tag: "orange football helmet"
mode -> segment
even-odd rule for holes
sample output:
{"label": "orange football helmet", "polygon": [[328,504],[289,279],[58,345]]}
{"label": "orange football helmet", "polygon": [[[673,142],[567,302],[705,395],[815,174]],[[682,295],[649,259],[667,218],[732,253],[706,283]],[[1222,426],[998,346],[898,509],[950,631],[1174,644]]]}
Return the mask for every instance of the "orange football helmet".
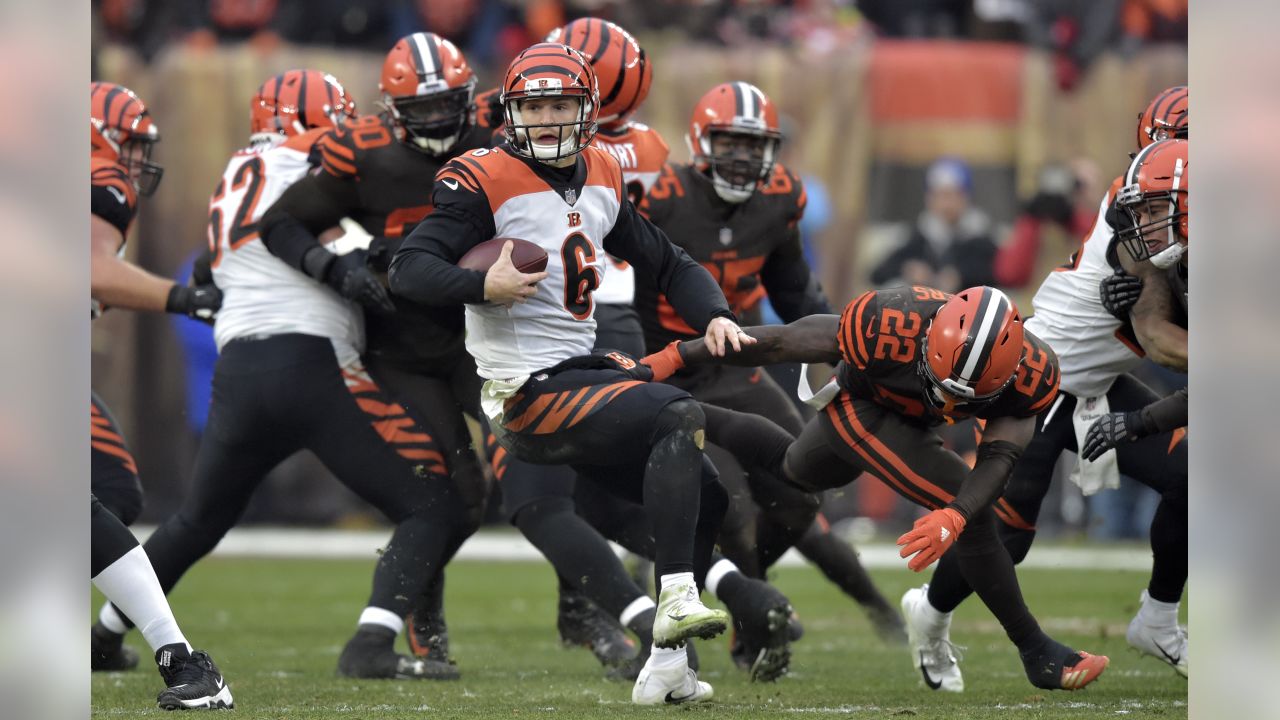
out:
{"label": "orange football helmet", "polygon": [[922,354],[918,370],[925,381],[925,398],[935,408],[945,413],[960,409],[972,412],[978,407],[991,403],[1013,382],[1024,353],[1022,320],[1015,304],[1000,290],[987,286],[966,289],[952,296],[933,316],[921,342]]}
{"label": "orange football helmet", "polygon": [[1174,139],[1159,141],[1149,145],[1136,155],[1125,174],[1122,187],[1116,194],[1116,204],[1131,222],[1118,231],[1118,237],[1136,260],[1150,259],[1157,268],[1168,268],[1180,259],[1187,250],[1189,239],[1189,140]]}
{"label": "orange football helmet", "polygon": [[579,50],[591,64],[599,84],[601,99],[597,121],[601,127],[608,129],[622,126],[644,101],[649,91],[653,75],[652,67],[644,51],[630,33],[614,23],[599,18],[589,17],[576,20],[566,25],[557,33],[552,33],[554,40]]}
{"label": "orange football helmet", "polygon": [[441,155],[450,150],[474,122],[476,78],[462,52],[450,41],[433,33],[419,32],[400,39],[385,58],[380,83],[383,103],[396,129],[399,139],[414,149],[433,155]]}
{"label": "orange football helmet", "polygon": [[269,141],[275,138],[296,136],[312,129],[338,126],[343,117],[354,118],[357,114],[355,101],[334,76],[315,70],[302,69],[287,71],[266,80],[251,99],[251,142]]}
{"label": "orange football helmet", "polygon": [[[505,134],[512,150],[518,154],[545,162],[554,162],[576,155],[589,145],[598,130],[599,93],[597,80],[591,64],[581,52],[569,46],[555,43],[539,43],[528,48],[515,58],[507,69],[502,86],[502,102],[505,114]],[[523,100],[543,97],[566,97],[579,99],[577,118],[568,122],[534,124],[526,121],[521,112]],[[556,128],[561,134],[556,144],[534,143],[530,133],[531,128]],[[563,128],[574,128],[567,138],[563,134]]]}
{"label": "orange football helmet", "polygon": [[1140,150],[1159,140],[1176,138],[1189,139],[1189,92],[1187,86],[1176,86],[1168,88],[1157,95],[1138,117],[1137,138],[1138,149]]}
{"label": "orange football helmet", "polygon": [[163,168],[151,160],[155,145],[160,139],[159,131],[142,100],[132,91],[120,85],[106,82],[92,82],[91,87],[91,156],[117,162],[126,169],[138,193],[144,196],[153,194],[163,175]]}
{"label": "orange football helmet", "polygon": [[[705,94],[695,106],[686,138],[695,165],[701,172],[709,172],[717,193],[726,201],[740,203],[751,197],[759,183],[767,179],[772,171],[782,137],[777,109],[770,99],[757,87],[745,82],[731,82],[718,85]],[[731,151],[717,154],[714,142],[717,136],[727,136],[735,144]]]}

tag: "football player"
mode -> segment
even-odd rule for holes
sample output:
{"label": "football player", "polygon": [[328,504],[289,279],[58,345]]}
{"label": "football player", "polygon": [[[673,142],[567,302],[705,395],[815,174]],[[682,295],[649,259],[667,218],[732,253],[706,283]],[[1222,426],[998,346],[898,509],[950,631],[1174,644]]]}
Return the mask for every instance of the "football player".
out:
{"label": "football player", "polygon": [[[127,527],[142,509],[142,490],[131,453],[106,408],[94,395],[91,401],[91,579],[101,592],[138,622],[167,687],[156,699],[162,709],[233,707],[233,697],[221,674],[207,653],[194,650],[183,635],[160,587],[148,557]],[[91,83],[91,293],[94,318],[108,306],[139,310],[178,312],[208,320],[219,308],[220,294],[213,287],[187,288],[150,273],[123,259],[125,240],[136,212],[138,197],[154,193],[163,172],[150,158],[161,135],[142,100],[128,88],[108,82]],[[125,670],[137,666],[137,654],[122,645],[121,635],[105,634],[95,629],[91,634],[91,670]],[[111,504],[100,501],[99,491]]]}
{"label": "football player", "polygon": [[[451,42],[432,33],[415,33],[401,38],[386,55],[380,77],[383,112],[346,120],[316,143],[323,169],[294,183],[266,212],[261,223],[262,239],[272,254],[363,305],[367,344],[362,361],[374,380],[399,399],[432,431],[455,489],[467,503],[466,521],[447,545],[446,562],[480,524],[490,484],[474,452],[462,411],[479,416],[478,400],[480,381],[463,345],[462,307],[434,307],[388,296],[381,275],[407,232],[433,209],[427,189],[442,165],[457,153],[488,145],[492,130],[475,123],[475,76],[463,53]],[[423,596],[415,599],[405,630],[415,655],[448,663],[448,635],[443,613],[443,575],[438,574]],[[316,238],[348,216],[373,237],[367,250],[341,256],[337,263]]]}
{"label": "football player", "polygon": [[[703,95],[693,110],[686,139],[693,159],[691,163],[667,165],[639,209],[718,280],[732,310],[739,316],[757,311],[765,294],[785,322],[816,313],[830,313],[829,305],[804,259],[798,228],[807,201],[801,179],[775,159],[783,140],[776,105],[758,88],[744,81],[720,84]],[[815,516],[819,498],[788,490],[770,492],[759,468],[748,468],[748,474],[726,472],[721,475],[733,498],[745,498],[755,521],[739,524],[745,532],[722,532],[721,546],[725,553],[758,577],[793,544],[861,604],[882,637],[906,641],[902,619],[874,585],[849,544],[829,534]],[[767,417],[795,436],[804,424],[787,394],[760,368],[708,366],[683,370],[667,381],[690,392],[697,400]],[[695,333],[676,316],[664,295],[646,283],[637,296],[648,350],[656,351],[673,340],[691,338]],[[754,495],[760,511],[749,505]]]}
{"label": "football player", "polygon": [[[1118,234],[1128,258],[1121,256],[1137,274],[1112,275],[1103,281],[1102,302],[1112,314],[1127,318],[1132,309],[1135,334],[1150,358],[1172,369],[1186,372],[1188,350],[1187,337],[1189,257],[1189,172],[1187,143],[1171,140],[1152,144],[1129,174],[1135,181],[1121,190],[1115,205],[1128,215],[1129,223]],[[1109,414],[1093,422],[1081,453],[1091,461],[1119,445],[1185,427],[1189,421],[1188,390],[1184,388],[1139,410]],[[1125,278],[1136,278],[1139,291],[1135,296],[1113,287]],[[1114,283],[1109,292],[1108,280]]]}
{"label": "football player", "polygon": [[[359,362],[363,340],[358,310],[338,293],[342,286],[372,278],[361,257],[338,256],[316,245],[327,257],[311,260],[315,265],[328,264],[327,285],[318,284],[269,253],[258,234],[260,215],[288,186],[315,169],[314,145],[327,130],[356,115],[355,104],[335,77],[315,70],[292,70],[266,80],[250,102],[253,146],[234,155],[210,201],[209,236],[212,275],[226,296],[214,330],[220,354],[215,368],[209,421],[197,457],[192,488],[177,513],[158,528],[145,545],[167,592],[196,561],[208,553],[237,521],[255,489],[272,467],[301,448],[311,450],[342,482],[396,523],[396,529],[375,570],[372,593],[353,637],[338,660],[340,675],[381,678],[457,677],[456,668],[442,661],[398,656],[392,647],[412,597],[420,595],[441,565],[441,555],[460,521],[462,503],[445,476],[444,459],[430,434],[418,426],[402,405],[383,391]],[[107,606],[102,613],[103,625],[119,627],[122,620]]]}
{"label": "football player", "polygon": [[[584,477],[645,506],[657,543],[655,570],[660,591],[650,658],[633,688],[632,701],[645,704],[705,700],[713,692],[688,666],[683,641],[724,632],[727,616],[700,603],[697,579],[704,578],[727,498],[702,452],[703,414],[688,394],[671,386],[644,382],[634,377],[635,362],[621,353],[590,355],[595,339],[594,300],[607,252],[633,264],[659,284],[691,327],[706,328],[705,342],[719,353],[752,341],[739,328],[711,276],[637,213],[626,192],[619,164],[609,152],[589,146],[596,132],[601,97],[591,63],[576,49],[555,43],[539,43],[523,51],[509,66],[502,84],[507,145],[468,152],[446,165],[437,178],[432,198],[436,210],[419,224],[394,257],[389,276],[394,293],[431,305],[466,303],[466,343],[485,382],[480,404],[504,450],[529,463],[571,465]],[[510,241],[486,273],[454,265],[470,248],[496,237],[526,238],[548,251],[547,272],[525,274],[512,265]]]}
{"label": "football player", "polygon": [[[1030,683],[1044,689],[1079,689],[1094,681],[1108,665],[1108,658],[1071,649],[1045,635],[1023,602],[1012,560],[998,538],[993,506],[1035,429],[1038,415],[1053,404],[1058,394],[1058,362],[1052,349],[1031,331],[1024,331],[1017,309],[1001,291],[988,287],[969,288],[953,296],[929,287],[915,286],[867,292],[848,304],[841,315],[813,315],[787,325],[748,329],[759,342],[728,354],[724,361],[746,366],[783,362],[838,362],[836,382],[826,392],[830,399],[818,416],[808,423],[785,456],[785,479],[810,492],[844,485],[860,471],[870,473],[913,502],[931,510],[897,541],[910,568],[919,572],[939,558],[951,556],[1018,649]],[[968,418],[984,420],[985,430],[973,469],[943,444],[931,426]],[[685,340],[645,359],[659,379],[688,365],[717,361],[714,356],[698,343]],[[940,683],[925,674],[931,688]]]}
{"label": "football player", "polygon": [[[1143,359],[1139,336],[1156,332],[1172,337],[1179,331],[1166,322],[1167,308],[1154,313],[1134,313],[1132,324],[1113,316],[1100,302],[1100,282],[1123,269],[1142,270],[1126,258],[1116,234],[1130,224],[1128,213],[1114,206],[1119,195],[1131,194],[1138,167],[1131,165],[1126,175],[1116,179],[1100,205],[1097,221],[1069,263],[1048,274],[1034,297],[1035,313],[1026,326],[1058,353],[1062,372],[1060,400],[1041,414],[1033,438],[1019,462],[997,508],[1004,525],[1001,532],[1015,562],[1024,558],[1035,536],[1035,523],[1060,453],[1084,447],[1088,429],[1095,419],[1113,412],[1138,411],[1159,397],[1130,373]],[[1187,672],[1186,634],[1177,623],[1177,610],[1187,577],[1187,445],[1184,432],[1176,428],[1116,447],[1116,452],[1093,464],[1081,459],[1073,476],[1087,495],[1119,482],[1119,472],[1160,492],[1161,500],[1152,524],[1153,573],[1137,616],[1126,634],[1132,645],[1169,663],[1184,677]],[[944,690],[961,691],[964,683],[948,638],[951,613],[970,593],[970,586],[959,571],[957,558],[944,558],[927,586],[910,590],[902,598],[916,665]],[[1161,91],[1138,118],[1139,157],[1149,158],[1155,143],[1188,134],[1188,91],[1184,86]],[[1172,181],[1174,153],[1161,155],[1168,160],[1161,167]],[[1182,358],[1185,364],[1185,330]]]}

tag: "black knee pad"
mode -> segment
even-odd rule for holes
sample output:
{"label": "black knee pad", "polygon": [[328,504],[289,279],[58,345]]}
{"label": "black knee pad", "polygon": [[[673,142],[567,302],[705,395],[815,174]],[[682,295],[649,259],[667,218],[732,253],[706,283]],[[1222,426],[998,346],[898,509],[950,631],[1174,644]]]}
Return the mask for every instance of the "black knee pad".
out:
{"label": "black knee pad", "polygon": [[[686,433],[692,435],[704,430],[706,422],[705,415],[700,405],[691,398],[681,398],[666,405],[657,416],[652,437],[655,442],[674,433]],[[697,439],[702,444],[702,436]]]}

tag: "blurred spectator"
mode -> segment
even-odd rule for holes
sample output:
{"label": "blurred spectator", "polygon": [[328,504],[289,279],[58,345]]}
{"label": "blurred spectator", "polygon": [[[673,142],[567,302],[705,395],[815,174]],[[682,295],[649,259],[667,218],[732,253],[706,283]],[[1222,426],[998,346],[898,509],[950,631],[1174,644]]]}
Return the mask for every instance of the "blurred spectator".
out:
{"label": "blurred spectator", "polygon": [[1140,43],[1163,43],[1170,42],[1186,44],[1188,33],[1188,0],[1125,0],[1121,13],[1121,26],[1125,39],[1123,45],[1127,50],[1133,50]]}
{"label": "blurred spectator", "polygon": [[954,158],[944,158],[934,162],[926,172],[925,208],[913,226],[906,230],[907,239],[872,272],[871,282],[879,287],[898,282],[932,286],[952,293],[970,286],[994,284],[993,263],[997,249],[992,237],[992,224],[987,214],[971,204],[972,183],[970,169],[964,161]]}
{"label": "blurred spectator", "polygon": [[1063,257],[1075,250],[1078,243],[1090,230],[1098,214],[1101,195],[1099,170],[1094,162],[1080,157],[1067,166],[1049,165],[1041,171],[1038,189],[1015,221],[1009,236],[997,252],[994,264],[994,280],[1002,287],[1012,289],[1022,288],[1040,279],[1036,272],[1046,229],[1053,228],[1059,231],[1065,241]]}
{"label": "blurred spectator", "polygon": [[959,38],[968,36],[968,22],[971,2],[964,0],[857,0],[857,7],[867,19],[874,24],[881,35],[896,38]]}
{"label": "blurred spectator", "polygon": [[1093,61],[1112,45],[1117,36],[1121,4],[1126,0],[1090,0],[1084,3],[1077,0],[1027,0],[1029,8],[1027,30],[1028,43],[1052,51],[1055,78],[1060,89],[1064,91],[1074,90]]}

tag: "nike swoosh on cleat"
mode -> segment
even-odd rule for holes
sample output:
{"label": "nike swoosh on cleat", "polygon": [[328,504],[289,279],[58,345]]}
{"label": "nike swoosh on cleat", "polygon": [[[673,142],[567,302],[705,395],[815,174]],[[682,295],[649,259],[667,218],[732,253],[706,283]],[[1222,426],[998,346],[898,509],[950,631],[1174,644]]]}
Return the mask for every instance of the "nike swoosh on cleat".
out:
{"label": "nike swoosh on cleat", "polygon": [[682,697],[675,697],[673,691],[669,691],[665,697],[663,702],[674,704],[682,702],[691,699],[696,693],[691,693]]}
{"label": "nike swoosh on cleat", "polygon": [[924,654],[922,651],[920,655],[921,664],[920,668],[924,681],[931,689],[936,690],[940,689],[942,685],[941,680],[935,681],[929,675],[925,667]]}
{"label": "nike swoosh on cleat", "polygon": [[1152,643],[1172,665],[1177,666],[1181,659],[1180,655],[1175,657],[1167,652],[1167,650],[1153,639]]}
{"label": "nike swoosh on cleat", "polygon": [[689,616],[686,614],[678,615],[670,613],[667,613],[667,617],[673,620],[678,622],[683,620]]}

